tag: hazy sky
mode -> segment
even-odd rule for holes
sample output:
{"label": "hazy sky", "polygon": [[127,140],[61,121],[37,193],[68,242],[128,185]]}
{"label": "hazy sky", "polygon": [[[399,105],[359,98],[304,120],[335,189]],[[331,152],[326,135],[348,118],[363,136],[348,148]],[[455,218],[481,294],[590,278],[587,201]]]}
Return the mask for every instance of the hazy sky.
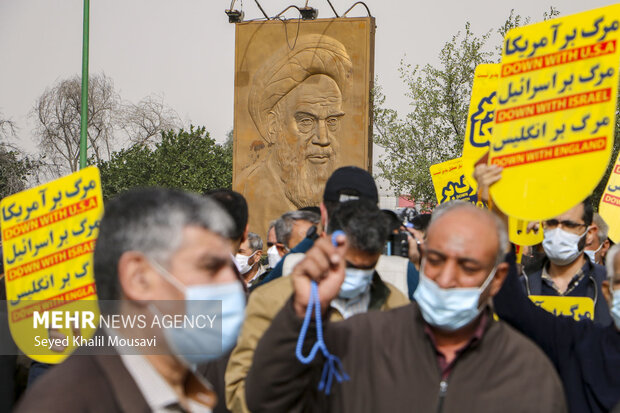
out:
{"label": "hazy sky", "polygon": [[[178,112],[183,121],[205,126],[217,140],[222,141],[233,123],[234,25],[228,23],[224,10],[230,6],[229,0],[91,0],[90,43],[90,74],[103,71],[112,78],[122,97],[135,102],[152,93],[162,95],[166,103]],[[37,150],[31,138],[33,126],[28,114],[43,91],[59,80],[81,72],[82,24],[83,0],[0,0],[0,112],[14,120],[19,128],[18,132],[22,145],[31,152]],[[607,0],[526,0],[518,1],[488,0],[401,1],[389,0],[367,0],[366,4],[376,19],[375,71],[387,97],[387,103],[401,112],[406,112],[408,103],[398,71],[400,59],[412,64],[436,63],[440,48],[470,20],[474,32],[478,34],[500,26],[512,10],[537,22],[552,4],[564,15],[615,3]],[[292,3],[303,7],[304,0],[259,0],[269,16],[274,16]],[[247,20],[263,16],[253,0],[236,1],[235,8],[243,8]],[[334,16],[326,0],[310,0],[309,5],[319,9],[319,18]],[[351,0],[331,0],[337,11],[341,14],[355,1]],[[348,16],[362,16],[367,12],[358,5]],[[492,38],[493,44],[499,44],[502,40],[495,34]],[[296,11],[291,10],[284,16],[294,18]]]}

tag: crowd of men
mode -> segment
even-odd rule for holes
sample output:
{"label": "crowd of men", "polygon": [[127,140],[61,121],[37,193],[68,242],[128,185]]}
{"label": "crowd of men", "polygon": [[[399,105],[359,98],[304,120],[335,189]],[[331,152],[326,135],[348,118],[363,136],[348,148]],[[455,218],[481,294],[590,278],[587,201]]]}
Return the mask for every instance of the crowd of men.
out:
{"label": "crowd of men", "polygon": [[[503,214],[457,200],[437,206],[431,214],[410,219],[379,208],[377,187],[369,172],[350,166],[337,169],[327,180],[320,205],[287,212],[273,220],[266,234],[248,232],[250,211],[242,194],[222,189],[200,195],[158,188],[129,191],[106,203],[94,256],[95,281],[99,300],[118,300],[117,313],[150,316],[168,311],[157,302],[184,301],[186,314],[200,313],[210,301],[221,301],[221,344],[215,351],[210,333],[200,329],[178,330],[104,329],[96,334],[140,338],[150,333],[166,344],[164,353],[125,354],[112,346],[104,355],[78,350],[61,364],[38,369],[14,407],[17,412],[352,412],[620,412],[620,249],[607,238],[608,226],[593,210],[590,198],[554,218],[530,227],[530,231],[544,231],[544,242],[527,250],[518,264],[515,246],[510,244]],[[527,295],[590,297],[594,303],[593,320],[557,316],[535,305]],[[479,165],[475,174],[482,198],[488,198],[488,188],[502,178],[499,167]],[[5,408],[10,410],[16,390],[7,385],[2,395]]]}

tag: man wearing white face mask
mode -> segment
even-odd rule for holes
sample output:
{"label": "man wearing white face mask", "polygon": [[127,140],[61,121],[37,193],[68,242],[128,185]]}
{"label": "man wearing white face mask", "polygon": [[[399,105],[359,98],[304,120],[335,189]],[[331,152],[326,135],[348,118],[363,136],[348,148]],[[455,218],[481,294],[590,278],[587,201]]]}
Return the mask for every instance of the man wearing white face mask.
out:
{"label": "man wearing white face mask", "polygon": [[595,263],[584,253],[585,246],[591,244],[596,236],[596,230],[592,227],[593,213],[591,199],[588,198],[581,203],[555,218],[547,220],[542,223],[544,234],[543,247],[548,259],[541,270],[524,276],[525,285],[528,295],[580,296],[592,298],[595,306],[594,318],[596,322],[605,325],[610,325],[611,321],[607,304],[603,300],[601,289],[602,283],[605,278],[605,268]]}
{"label": "man wearing white face mask", "polygon": [[[561,384],[550,362],[534,344],[502,322],[494,320],[488,303],[500,288],[509,267],[503,260],[508,241],[504,225],[488,212],[461,202],[446,206],[434,216],[428,229],[420,275],[420,283],[414,295],[418,302],[386,312],[368,312],[337,323],[329,323],[326,316],[333,300],[337,298],[346,275],[346,252],[349,238],[337,237],[335,246],[327,239],[319,239],[292,273],[294,294],[275,319],[257,346],[252,367],[246,379],[247,406],[255,413],[270,411],[270,407],[277,406],[279,411],[304,411],[318,405],[321,412],[495,412],[566,412]],[[324,323],[323,339],[330,353],[340,358],[347,380],[333,384],[330,395],[312,392],[313,378],[321,374],[321,363],[301,364],[296,355],[296,348],[311,294],[311,280],[317,283]],[[309,349],[316,338],[308,333],[302,347]]]}
{"label": "man wearing white face mask", "polygon": [[[100,306],[103,315],[146,320],[144,326],[137,323],[126,327],[118,323],[106,327],[99,335],[129,339],[154,338],[157,348],[147,347],[139,349],[117,345],[97,349],[82,347],[66,360],[41,377],[27,393],[17,411],[24,412],[65,412],[69,411],[134,412],[142,411],[211,412],[218,402],[211,385],[193,371],[196,365],[216,358],[230,349],[235,342],[243,317],[245,298],[243,287],[234,270],[230,257],[230,236],[234,225],[228,214],[213,201],[202,196],[166,189],[144,189],[125,193],[106,203],[105,214],[101,221],[94,256],[95,281],[98,298],[114,305]],[[155,326],[154,321],[181,314],[184,318],[197,320],[207,314],[214,315],[213,302],[222,309],[214,314],[221,319],[221,328],[200,328]]]}
{"label": "man wearing white face mask", "polygon": [[590,261],[600,265],[605,265],[604,257],[611,245],[608,239],[609,226],[599,214],[595,212],[593,215],[593,221],[592,226],[595,230],[595,235],[592,240],[592,242],[586,245],[584,253],[589,257]]}
{"label": "man wearing white face mask", "polygon": [[603,283],[601,291],[609,305],[613,323],[607,326],[602,326],[588,320],[575,321],[572,317],[557,317],[532,303],[522,291],[519,285],[513,253],[511,259],[511,268],[505,284],[494,299],[495,309],[499,317],[530,338],[546,353],[557,369],[564,386],[570,412],[582,412],[601,413],[608,412],[617,405],[615,412],[620,412],[620,246],[614,246],[609,250],[607,260],[607,280]]}
{"label": "man wearing white face mask", "polygon": [[[390,309],[407,304],[409,300],[392,285],[382,281],[375,269],[388,235],[383,214],[372,200],[360,199],[339,204],[329,216],[328,233],[338,230],[344,231],[351,242],[345,255],[346,263],[346,279],[340,289],[338,296],[332,302],[330,318],[334,321],[347,319],[356,314]],[[227,406],[234,413],[249,412],[245,403],[245,378],[251,364],[256,344],[274,317],[284,304],[293,291],[291,279],[286,276],[274,280],[256,289],[250,296],[246,313],[246,318],[237,345],[232,352],[226,372],[227,396]]]}
{"label": "man wearing white face mask", "polygon": [[259,235],[249,231],[247,238],[240,246],[239,251],[235,256],[235,261],[241,275],[249,288],[251,286],[252,282],[262,275],[265,271],[260,262],[262,257],[263,242]]}
{"label": "man wearing white face mask", "polygon": [[281,259],[281,257],[276,246],[277,240],[275,231],[275,227],[276,219],[269,224],[269,228],[267,232],[267,245],[268,249],[267,250],[268,264],[270,269],[275,268],[278,263]]}

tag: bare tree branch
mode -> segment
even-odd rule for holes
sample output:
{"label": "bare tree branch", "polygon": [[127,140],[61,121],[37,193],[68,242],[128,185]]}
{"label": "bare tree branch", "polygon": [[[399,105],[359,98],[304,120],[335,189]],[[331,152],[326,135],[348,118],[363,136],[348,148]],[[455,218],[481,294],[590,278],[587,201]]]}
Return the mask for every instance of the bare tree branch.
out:
{"label": "bare tree branch", "polygon": [[[36,131],[39,138],[40,149],[46,160],[46,164],[51,172],[63,173],[77,171],[79,164],[80,141],[81,99],[81,80],[79,76],[74,77],[60,81],[41,95],[32,111],[37,124]],[[98,155],[101,147],[108,147],[114,140],[114,123],[110,121],[121,106],[121,100],[114,88],[112,80],[103,74],[93,75],[89,80],[88,121],[87,139],[90,151]]]}
{"label": "bare tree branch", "polygon": [[[181,123],[177,113],[163,103],[163,98],[155,96],[148,96],[136,104],[122,101],[115,89],[112,80],[104,74],[96,74],[89,79],[88,119],[87,141],[89,154],[98,162],[110,159],[114,150],[121,149],[117,144],[146,145],[155,143],[160,132],[180,127]],[[39,146],[49,173],[59,175],[78,170],[79,165],[81,106],[81,80],[79,75],[60,81],[41,95],[32,111],[32,116],[37,123],[36,133],[39,139]]]}
{"label": "bare tree branch", "polygon": [[125,104],[122,112],[120,122],[129,142],[135,144],[148,146],[154,144],[162,131],[167,131],[181,127],[181,122],[177,113],[173,110],[165,105],[161,96],[153,95],[146,97],[136,104],[129,103]]}

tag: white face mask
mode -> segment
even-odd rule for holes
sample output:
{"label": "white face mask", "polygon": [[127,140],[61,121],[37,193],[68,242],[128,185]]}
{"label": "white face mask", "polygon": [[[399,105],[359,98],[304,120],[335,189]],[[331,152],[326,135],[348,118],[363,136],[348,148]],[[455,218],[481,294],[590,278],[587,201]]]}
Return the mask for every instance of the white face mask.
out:
{"label": "white face mask", "polygon": [[584,253],[589,257],[591,262],[593,263],[597,263],[596,262],[595,254],[602,248],[603,244],[600,244],[598,248],[595,250],[584,250]]}
{"label": "white face mask", "polygon": [[274,269],[281,259],[281,258],[278,252],[276,245],[272,245],[267,251],[268,261],[270,268]]}
{"label": "white face mask", "polygon": [[543,249],[551,262],[557,265],[567,265],[575,261],[582,251],[577,247],[580,241],[587,233],[588,228],[583,234],[579,235],[567,232],[558,227],[553,229],[544,231]]}
{"label": "white face mask", "polygon": [[252,255],[248,256],[243,255],[238,253],[234,256],[235,263],[238,269],[241,274],[245,274],[249,272],[256,263],[256,261],[254,264],[250,265],[248,263],[249,259],[255,255],[257,251],[255,251]]}
{"label": "white face mask", "polygon": [[419,284],[414,294],[414,298],[418,305],[425,321],[429,324],[438,328],[449,331],[455,331],[465,326],[474,320],[480,313],[479,302],[480,296],[494,277],[497,267],[494,267],[484,282],[480,287],[468,288],[455,288],[443,289],[424,274],[424,260],[420,268],[420,279]]}

